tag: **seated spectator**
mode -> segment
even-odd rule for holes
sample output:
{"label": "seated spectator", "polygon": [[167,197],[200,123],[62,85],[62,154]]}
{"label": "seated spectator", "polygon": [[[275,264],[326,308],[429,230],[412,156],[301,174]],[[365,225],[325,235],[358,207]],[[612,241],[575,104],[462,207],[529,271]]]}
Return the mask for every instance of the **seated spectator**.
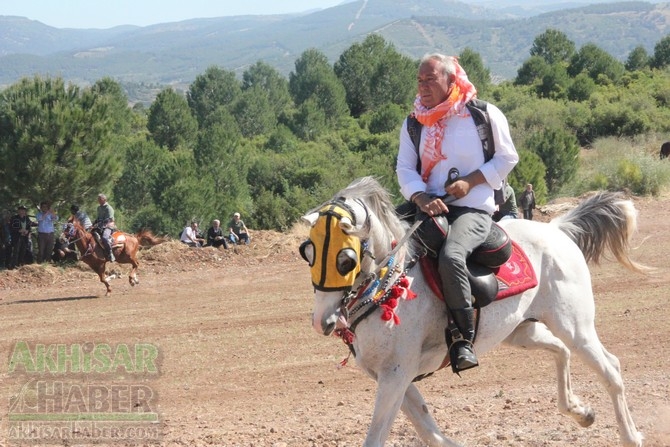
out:
{"label": "seated spectator", "polygon": [[180,238],[181,242],[186,244],[192,247],[202,247],[205,242],[205,240],[199,236],[198,228],[198,224],[196,221],[192,221],[190,225],[185,227],[182,233]]}
{"label": "seated spectator", "polygon": [[78,205],[72,204],[70,209],[72,216],[68,220],[68,222],[78,221],[81,226],[88,231],[92,227],[92,223],[87,213],[80,209]]}
{"label": "seated spectator", "polygon": [[64,234],[61,234],[55,241],[52,259],[55,262],[77,262],[78,258],[76,248],[73,243],[69,244]]}
{"label": "seated spectator", "polygon": [[229,224],[229,236],[232,243],[235,244],[244,243],[248,245],[251,239],[247,227],[241,219],[240,213],[235,212],[233,218]]}
{"label": "seated spectator", "polygon": [[212,223],[212,226],[208,229],[207,234],[207,246],[212,246],[217,248],[222,246],[226,249],[228,248],[228,244],[222,229],[220,225],[220,221],[215,219]]}

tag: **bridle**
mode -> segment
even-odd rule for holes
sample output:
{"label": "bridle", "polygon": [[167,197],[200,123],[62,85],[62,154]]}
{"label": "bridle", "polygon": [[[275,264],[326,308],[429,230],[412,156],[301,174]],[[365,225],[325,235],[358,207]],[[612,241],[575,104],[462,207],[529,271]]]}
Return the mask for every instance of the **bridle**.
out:
{"label": "bridle", "polygon": [[[73,240],[71,239],[72,235],[78,231],[75,225],[71,223],[67,223],[66,225],[69,229],[67,231],[67,237],[66,237],[68,245],[73,244],[81,240],[85,240],[87,243],[87,248],[85,252],[81,254],[82,257],[89,256],[93,252],[92,245],[84,236],[79,237]],[[86,234],[86,229],[82,231]]]}
{"label": "bridle", "polygon": [[[423,220],[417,220],[404,235],[400,241],[392,241],[388,251],[380,262],[372,270],[367,273],[360,272],[351,287],[344,290],[339,308],[340,313],[349,324],[345,327],[334,330],[335,335],[340,337],[348,346],[352,354],[356,355],[352,344],[355,337],[354,333],[357,326],[379,308],[384,308],[384,313],[381,319],[392,318],[394,309],[400,296],[401,286],[407,287],[406,273],[416,264],[418,259],[416,256],[406,262],[403,255],[398,258],[398,253],[408,242]],[[369,240],[359,240],[362,248],[360,262],[363,263],[364,258],[368,257],[372,262],[376,261],[376,257],[369,247]],[[364,228],[370,229],[370,213],[364,202],[359,199],[353,199],[365,211]],[[336,203],[339,207],[344,205],[344,199],[337,199],[325,205]],[[353,209],[347,206],[351,215],[355,216]],[[354,319],[349,322],[350,318]]]}

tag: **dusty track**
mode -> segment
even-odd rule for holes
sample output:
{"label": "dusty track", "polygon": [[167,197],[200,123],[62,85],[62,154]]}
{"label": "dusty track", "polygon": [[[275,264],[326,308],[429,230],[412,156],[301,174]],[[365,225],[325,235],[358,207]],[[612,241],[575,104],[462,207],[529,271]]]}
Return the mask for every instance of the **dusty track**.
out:
{"label": "dusty track", "polygon": [[[160,350],[160,374],[142,380],[157,393],[163,446],[361,446],[373,408],[375,383],[353,365],[337,370],[348,349],[338,340],[317,335],[310,327],[311,291],[307,267],[296,253],[301,234],[282,235],[255,231],[253,245],[233,251],[187,249],[174,241],[142,252],[141,284],[133,289],[128,284],[124,265],[122,278],[113,281],[114,295],[107,299],[95,274],[85,269],[28,266],[12,272],[0,271],[0,359],[0,445],[7,445],[9,400],[26,381],[26,375],[9,372],[8,361],[19,341],[48,344],[105,343],[150,343]],[[433,414],[448,436],[468,446],[618,446],[617,428],[608,395],[592,373],[575,357],[572,364],[574,390],[596,410],[596,423],[588,429],[581,428],[557,411],[553,360],[545,353],[499,348],[481,359],[481,366],[458,377],[445,370],[419,384]],[[629,403],[639,429],[647,435],[646,447],[670,446],[670,310],[667,302],[670,285],[667,262],[670,245],[670,201],[635,200],[641,212],[638,243],[649,237],[634,254],[636,260],[659,268],[659,273],[650,277],[630,274],[610,261],[592,269],[597,305],[597,328],[605,346],[621,360]],[[408,447],[422,446],[402,414],[394,425],[389,445]],[[134,380],[127,377],[98,376],[79,380]]]}

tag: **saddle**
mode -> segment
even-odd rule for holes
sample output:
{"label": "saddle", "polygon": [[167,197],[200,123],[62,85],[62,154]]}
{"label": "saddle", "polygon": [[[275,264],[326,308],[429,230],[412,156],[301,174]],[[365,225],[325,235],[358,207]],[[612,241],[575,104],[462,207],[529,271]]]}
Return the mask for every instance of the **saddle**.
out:
{"label": "saddle", "polygon": [[112,248],[121,247],[125,245],[126,238],[125,233],[121,232],[123,231],[116,230],[112,233],[111,237],[112,241]]}
{"label": "saddle", "polygon": [[[475,299],[475,307],[481,308],[496,300],[503,299],[520,293],[536,286],[538,282],[533,267],[524,251],[516,242],[511,240],[505,231],[497,223],[492,222],[491,230],[485,242],[476,249],[466,262],[466,266],[472,294]],[[437,297],[444,301],[440,276],[438,272],[437,258],[426,253],[419,261],[426,280],[431,289]]]}
{"label": "saddle", "polygon": [[[119,230],[114,230],[110,236],[111,240],[112,250],[113,248],[124,247],[126,239],[125,233]],[[94,239],[97,245],[101,245],[101,239],[102,235],[100,230],[96,228],[91,230],[94,237]]]}
{"label": "saddle", "polygon": [[[473,253],[466,262],[471,291],[475,299],[475,306],[481,308],[494,301],[518,294],[537,285],[537,279],[533,268],[523,249],[510,238],[504,230],[496,222],[492,222],[491,229],[487,238]],[[439,273],[437,267],[437,255],[449,231],[449,224],[445,215],[429,216],[417,210],[416,205],[407,201],[395,209],[401,219],[411,221],[424,220],[413,235],[416,244],[425,249],[425,255],[420,257],[419,261],[425,278],[435,295],[444,301]]]}

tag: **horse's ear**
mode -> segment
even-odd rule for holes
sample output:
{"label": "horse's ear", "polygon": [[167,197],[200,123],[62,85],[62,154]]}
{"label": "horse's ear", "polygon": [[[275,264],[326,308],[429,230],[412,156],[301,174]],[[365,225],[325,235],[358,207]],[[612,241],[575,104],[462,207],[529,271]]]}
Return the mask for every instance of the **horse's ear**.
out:
{"label": "horse's ear", "polygon": [[318,219],[319,215],[318,211],[310,214],[302,216],[302,220],[311,227],[315,225],[315,224]]}
{"label": "horse's ear", "polygon": [[350,232],[354,230],[355,230],[355,228],[350,218],[345,216],[343,216],[340,221],[339,225],[342,230],[346,232]]}

